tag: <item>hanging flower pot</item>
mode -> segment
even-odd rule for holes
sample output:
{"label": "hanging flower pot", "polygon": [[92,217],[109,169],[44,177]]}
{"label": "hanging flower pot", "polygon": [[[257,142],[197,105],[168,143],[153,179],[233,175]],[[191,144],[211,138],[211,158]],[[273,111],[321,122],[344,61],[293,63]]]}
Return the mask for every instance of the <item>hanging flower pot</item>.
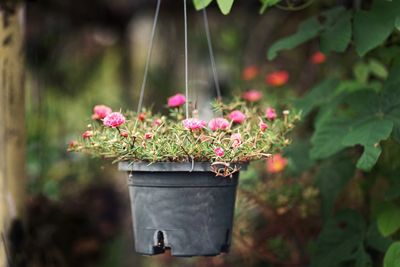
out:
{"label": "hanging flower pot", "polygon": [[125,113],[114,112],[108,107],[101,105],[94,107],[92,118],[96,121],[89,125],[89,129],[83,133],[80,141],[71,143],[70,150],[82,152],[101,157],[110,158],[119,163],[119,169],[128,173],[128,182],[131,202],[136,251],[142,254],[151,255],[162,253],[167,249],[171,249],[171,254],[175,256],[209,256],[228,251],[231,243],[232,223],[234,212],[234,206],[239,173],[250,161],[269,157],[290,143],[285,134],[293,127],[293,122],[298,119],[298,115],[290,113],[286,110],[281,113],[270,107],[266,108],[256,103],[250,103],[237,99],[228,105],[216,100],[214,107],[218,116],[207,122],[198,118],[185,118],[183,107],[186,102],[185,96],[179,94],[169,98],[170,115],[166,117],[144,110],[139,114],[129,111]]}
{"label": "hanging flower pot", "polygon": [[[145,163],[124,163],[119,163],[119,169],[127,172],[132,176],[128,180],[131,201],[136,251],[142,254],[151,255],[162,253],[169,247],[173,256],[192,256],[196,255],[209,256],[217,255],[223,252],[228,252],[230,245],[237,183],[239,172],[232,173],[232,177],[215,176],[215,173],[211,171],[209,163],[201,162],[193,163],[157,163],[149,165]],[[234,168],[241,169],[241,165],[235,165]],[[213,165],[214,169],[222,166]]]}

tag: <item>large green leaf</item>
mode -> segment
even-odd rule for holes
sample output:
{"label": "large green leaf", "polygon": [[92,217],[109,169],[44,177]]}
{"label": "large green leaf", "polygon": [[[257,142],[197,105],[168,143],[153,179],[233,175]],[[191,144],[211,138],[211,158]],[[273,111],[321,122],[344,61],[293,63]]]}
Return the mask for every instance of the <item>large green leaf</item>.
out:
{"label": "large green leaf", "polygon": [[305,42],[314,38],[319,35],[321,31],[329,27],[335,31],[339,30],[331,26],[335,25],[335,21],[347,12],[343,7],[336,7],[327,11],[320,14],[321,15],[311,17],[305,20],[300,24],[298,29],[296,33],[292,35],[279,40],[273,44],[271,46],[268,51],[267,58],[272,61],[277,55],[277,53],[283,50],[292,49]]}
{"label": "large green leaf", "polygon": [[391,203],[386,203],[378,215],[377,219],[377,223],[379,231],[381,232],[383,236],[388,236],[394,233],[400,229],[400,207],[397,206]]}
{"label": "large green leaf", "polygon": [[396,140],[400,143],[400,57],[395,59],[395,60],[390,70],[389,75],[384,85],[382,100],[381,107],[382,105],[382,112],[384,112],[388,118],[392,120],[394,124],[394,128],[393,135]]}
{"label": "large green leaf", "polygon": [[370,117],[370,118],[355,124],[349,129],[348,133],[344,136],[342,141],[343,145],[348,146],[353,146],[359,144],[364,146],[364,151],[361,157],[357,163],[357,167],[363,170],[368,171],[374,166],[378,159],[381,153],[381,150],[379,146],[379,142],[387,139],[390,135],[392,131],[393,127],[393,122],[388,119],[380,119],[376,117]]}
{"label": "large green leaf", "polygon": [[399,267],[400,265],[400,241],[393,243],[389,248],[385,255],[384,260],[384,267]]}
{"label": "large green leaf", "polygon": [[324,218],[327,218],[331,215],[333,207],[337,197],[344,187],[354,174],[354,165],[347,157],[343,157],[340,155],[330,159],[326,160],[321,164],[319,169],[316,175],[316,183],[319,189],[321,195],[322,201],[322,213]]}
{"label": "large green leaf", "polygon": [[311,159],[321,159],[329,157],[335,154],[340,151],[346,147],[342,142],[343,138],[351,125],[352,121],[347,119],[336,118],[330,114],[325,118],[319,121],[317,125],[314,133],[311,140],[313,146],[310,152]]}
{"label": "large green leaf", "polygon": [[351,40],[352,32],[351,22],[352,14],[350,11],[345,11],[337,20],[333,25],[329,26],[321,33],[320,38],[320,48],[322,52],[327,54],[332,51],[341,52],[345,51],[349,44]]}
{"label": "large green leaf", "polygon": [[221,11],[224,15],[226,15],[230,12],[234,2],[234,0],[217,0],[217,3]]}
{"label": "large green leaf", "polygon": [[354,41],[357,51],[360,56],[364,56],[367,52],[380,45],[387,39],[392,32],[394,28],[396,16],[400,13],[400,1],[395,1],[375,0],[371,10],[367,11],[362,10],[357,12],[354,17],[353,31],[354,33]]}
{"label": "large green leaf", "polygon": [[272,60],[276,57],[278,52],[282,50],[292,49],[305,42],[317,36],[322,28],[322,26],[316,17],[312,17],[307,19],[300,24],[298,30],[295,34],[285,38],[279,40],[273,44],[268,51],[268,60]]}
{"label": "large green leaf", "polygon": [[345,262],[354,261],[368,262],[365,258],[360,260],[360,253],[361,257],[365,256],[363,248],[364,235],[366,230],[366,227],[362,217],[357,213],[353,211],[342,211],[332,218],[326,223],[317,240],[316,249],[311,258],[311,267],[336,267]]}
{"label": "large green leaf", "polygon": [[307,116],[310,111],[316,107],[320,106],[320,105],[325,103],[330,100],[330,98],[335,90],[339,84],[339,80],[335,79],[326,79],[319,84],[315,86],[301,99],[296,101],[295,104],[296,108],[301,110],[303,116]]}

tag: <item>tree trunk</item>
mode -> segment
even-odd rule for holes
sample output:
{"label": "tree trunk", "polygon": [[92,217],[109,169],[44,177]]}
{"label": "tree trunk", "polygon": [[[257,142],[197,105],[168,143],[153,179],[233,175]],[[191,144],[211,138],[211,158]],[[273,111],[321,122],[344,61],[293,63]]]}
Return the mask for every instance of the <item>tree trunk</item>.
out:
{"label": "tree trunk", "polygon": [[16,222],[21,222],[25,201],[26,176],[25,173],[25,132],[24,109],[24,81],[23,42],[23,7],[10,1],[1,0],[0,3],[0,231],[1,235],[0,246],[0,266],[7,266],[11,265],[10,258],[13,251],[13,242],[10,242],[10,232],[13,228]]}

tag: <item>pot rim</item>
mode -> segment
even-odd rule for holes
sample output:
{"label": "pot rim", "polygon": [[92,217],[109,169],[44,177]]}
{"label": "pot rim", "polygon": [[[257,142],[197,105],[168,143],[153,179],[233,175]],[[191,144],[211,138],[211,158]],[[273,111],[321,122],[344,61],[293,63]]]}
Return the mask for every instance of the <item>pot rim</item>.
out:
{"label": "pot rim", "polygon": [[137,172],[213,172],[212,167],[223,168],[228,167],[234,169],[247,170],[248,162],[242,162],[230,163],[229,165],[225,165],[225,163],[198,162],[153,162],[135,162],[126,161],[118,163],[118,171]]}

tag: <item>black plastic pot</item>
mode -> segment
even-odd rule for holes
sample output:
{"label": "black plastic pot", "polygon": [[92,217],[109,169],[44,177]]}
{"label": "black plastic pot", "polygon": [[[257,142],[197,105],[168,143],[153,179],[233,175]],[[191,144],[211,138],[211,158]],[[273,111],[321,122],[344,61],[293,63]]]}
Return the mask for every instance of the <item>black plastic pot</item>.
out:
{"label": "black plastic pot", "polygon": [[129,175],[128,180],[132,211],[136,252],[147,255],[152,255],[164,253],[166,249],[170,249],[173,256],[214,256],[224,252],[228,252],[230,246],[235,202],[239,172],[234,173],[231,177],[216,176],[211,170],[211,163],[195,163],[192,167],[192,163],[156,163],[149,165],[145,163],[133,163],[121,162],[118,170],[127,171]]}

